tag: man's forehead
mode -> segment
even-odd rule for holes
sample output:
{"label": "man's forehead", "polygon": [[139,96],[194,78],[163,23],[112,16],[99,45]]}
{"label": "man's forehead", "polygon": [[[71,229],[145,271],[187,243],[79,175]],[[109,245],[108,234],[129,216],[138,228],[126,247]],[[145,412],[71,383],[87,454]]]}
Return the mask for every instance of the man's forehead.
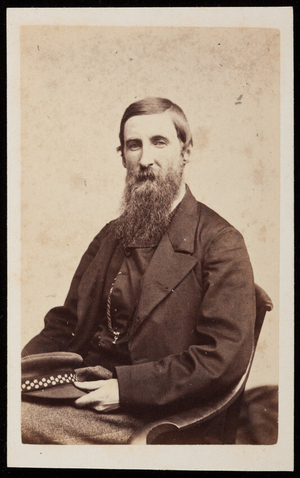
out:
{"label": "man's forehead", "polygon": [[168,112],[164,112],[164,113],[148,115],[133,116],[126,121],[124,128],[124,138],[127,139],[130,137],[136,137],[140,135],[153,136],[170,136],[177,137],[177,133],[171,116]]}

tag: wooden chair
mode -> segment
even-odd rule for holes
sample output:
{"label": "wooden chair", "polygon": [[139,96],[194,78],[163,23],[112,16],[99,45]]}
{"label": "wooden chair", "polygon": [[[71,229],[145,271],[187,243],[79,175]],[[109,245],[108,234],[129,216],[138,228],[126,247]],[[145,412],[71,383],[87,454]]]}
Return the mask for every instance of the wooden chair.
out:
{"label": "wooden chair", "polygon": [[272,301],[263,289],[257,285],[255,286],[256,298],[256,317],[254,339],[254,347],[245,373],[236,387],[220,400],[211,403],[205,407],[203,406],[190,409],[182,412],[147,424],[135,432],[131,438],[130,444],[235,444],[239,415],[245,386],[250,372],[259,336],[266,312],[272,310],[273,306]]}

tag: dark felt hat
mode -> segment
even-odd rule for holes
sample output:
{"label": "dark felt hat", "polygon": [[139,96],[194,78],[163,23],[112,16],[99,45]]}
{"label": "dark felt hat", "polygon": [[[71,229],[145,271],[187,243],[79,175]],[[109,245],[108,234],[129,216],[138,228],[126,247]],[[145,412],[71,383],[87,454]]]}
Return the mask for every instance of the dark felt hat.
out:
{"label": "dark felt hat", "polygon": [[86,394],[74,386],[73,382],[77,380],[75,369],[82,365],[83,359],[80,355],[68,352],[52,352],[25,356],[22,360],[21,365],[22,374],[21,381],[21,387],[22,395],[58,399],[76,399]]}

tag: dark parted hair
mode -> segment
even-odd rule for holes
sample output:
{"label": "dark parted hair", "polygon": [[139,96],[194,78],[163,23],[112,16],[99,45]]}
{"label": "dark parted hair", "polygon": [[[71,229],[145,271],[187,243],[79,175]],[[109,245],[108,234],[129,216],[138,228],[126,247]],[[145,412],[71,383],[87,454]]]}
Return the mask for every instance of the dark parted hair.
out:
{"label": "dark parted hair", "polygon": [[132,117],[142,115],[160,114],[166,111],[169,112],[177,133],[178,138],[183,144],[183,150],[193,145],[193,143],[191,131],[185,115],[181,108],[166,98],[152,97],[148,97],[130,104],[125,111],[121,120],[119,136],[121,145],[116,149],[123,154],[124,148],[124,128],[127,120]]}

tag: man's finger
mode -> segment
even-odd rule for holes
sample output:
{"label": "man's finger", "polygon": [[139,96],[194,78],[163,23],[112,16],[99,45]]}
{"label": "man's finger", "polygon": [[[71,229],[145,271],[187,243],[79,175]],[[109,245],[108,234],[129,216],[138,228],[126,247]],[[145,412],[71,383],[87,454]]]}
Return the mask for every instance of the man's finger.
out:
{"label": "man's finger", "polygon": [[101,402],[98,395],[97,396],[96,390],[95,390],[79,398],[74,402],[76,406],[81,407],[83,407],[95,404],[100,404]]}
{"label": "man's finger", "polygon": [[78,388],[85,391],[92,391],[97,389],[101,386],[104,381],[103,380],[99,380],[97,381],[93,381],[77,382],[79,381],[74,382],[74,385]]}

